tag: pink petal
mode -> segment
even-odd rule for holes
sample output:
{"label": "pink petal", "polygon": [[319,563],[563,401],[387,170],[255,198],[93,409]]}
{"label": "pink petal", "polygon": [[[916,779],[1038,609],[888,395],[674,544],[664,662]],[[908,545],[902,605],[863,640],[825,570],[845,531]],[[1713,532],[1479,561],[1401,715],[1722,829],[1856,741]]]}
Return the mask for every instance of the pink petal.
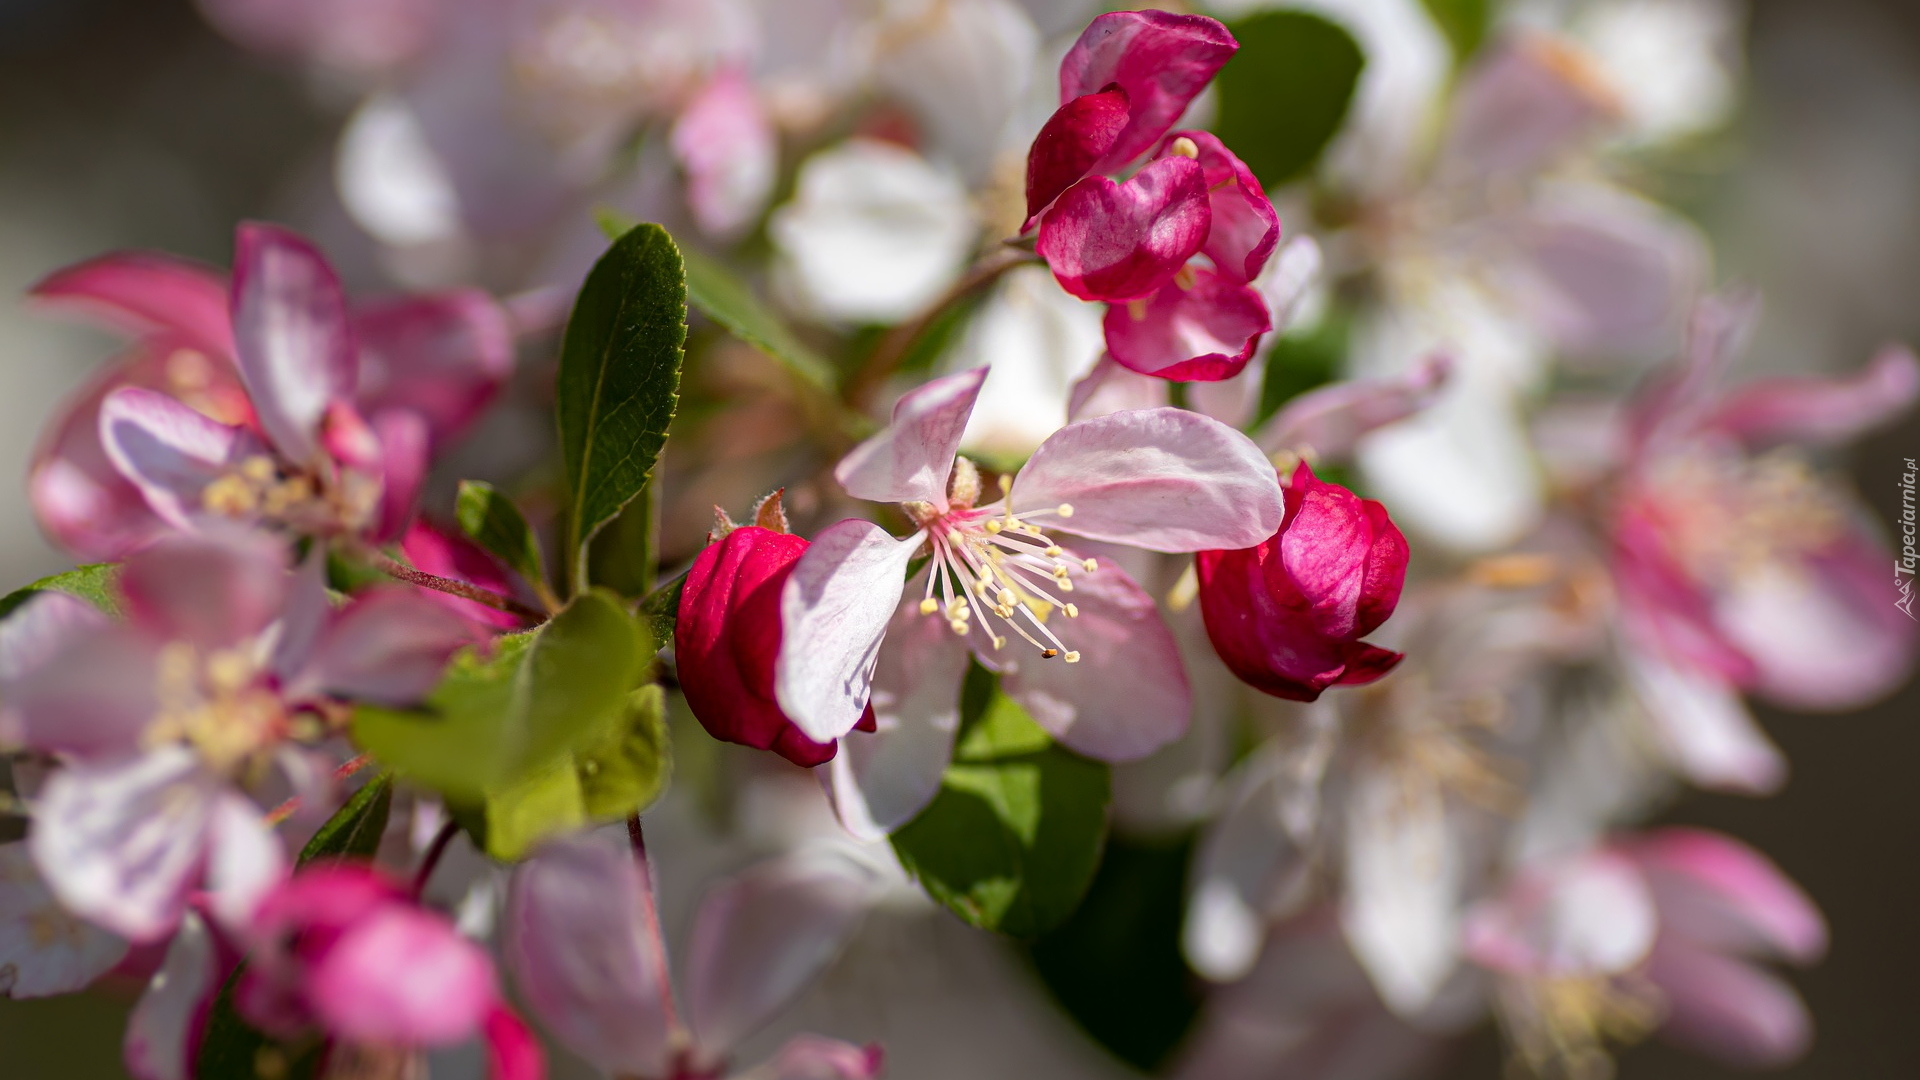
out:
{"label": "pink petal", "polygon": [[894,406],[890,426],[855,447],[836,465],[835,476],[845,490],[854,497],[879,502],[927,502],[944,511],[947,506],[947,482],[959,444],[989,368],[984,366],[931,380],[902,396]]}
{"label": "pink petal", "polygon": [[12,683],[44,665],[69,644],[110,625],[108,617],[90,603],[59,590],[44,590],[31,595],[0,622],[0,685]]}
{"label": "pink petal", "polygon": [[115,390],[104,399],[99,414],[100,440],[115,469],[139,489],[152,511],[175,528],[192,529],[205,487],[254,450],[254,441],[239,429],[215,422],[168,396],[149,390],[129,387]]}
{"label": "pink petal", "polygon": [[45,881],[70,912],[140,943],[162,939],[176,927],[203,866],[211,820],[224,789],[219,781],[203,771],[191,750],[171,745],[132,758],[101,764],[73,763],[51,776],[40,796],[28,843]]}
{"label": "pink petal", "polygon": [[156,972],[132,1011],[123,1041],[123,1061],[129,1073],[139,1080],[190,1080],[203,1026],[221,976],[215,945],[206,925],[197,914],[188,913],[167,949],[162,967]]}
{"label": "pink petal", "polygon": [[1654,953],[1647,974],[1661,992],[1667,1008],[1667,1020],[1660,1030],[1663,1037],[1734,1066],[1753,1069],[1782,1067],[1802,1055],[1812,1041],[1813,1021],[1801,999],[1788,984],[1756,966],[1679,943],[1663,941]]}
{"label": "pink petal", "polygon": [[223,359],[233,355],[227,277],[213,268],[172,256],[145,252],[116,252],[56,272],[32,287],[29,295],[50,306],[76,310],[130,334],[172,333],[210,357]]}
{"label": "pink petal", "polygon": [[1162,407],[1169,404],[1168,383],[1163,380],[1139,374],[1120,365],[1109,355],[1102,355],[1092,368],[1072,386],[1068,406],[1069,422],[1084,420],[1125,411]]}
{"label": "pink petal", "polygon": [[208,855],[206,868],[207,910],[229,934],[249,926],[263,899],[286,879],[289,867],[280,839],[251,800],[231,790],[219,795],[208,820]]}
{"label": "pink petal", "polygon": [[483,1023],[483,1033],[487,1047],[490,1080],[546,1080],[545,1055],[539,1040],[517,1014],[503,1005],[496,1005],[487,1015]]}
{"label": "pink petal", "polygon": [[874,891],[874,880],[868,870],[831,850],[804,851],[761,863],[712,887],[703,897],[690,940],[687,969],[687,1021],[699,1048],[708,1058],[719,1058],[791,1002],[835,957],[863,918]]}
{"label": "pink petal", "polygon": [[426,422],[416,414],[396,409],[383,412],[374,417],[373,426],[382,455],[381,468],[382,485],[377,521],[373,534],[375,540],[392,540],[402,536],[413,519],[429,467],[429,432]]}
{"label": "pink petal", "polygon": [[240,368],[264,433],[288,460],[298,464],[314,463],[319,453],[316,437],[320,421],[331,401],[351,399],[356,382],[358,361],[343,290],[333,269],[313,244],[285,228],[248,222],[237,231],[232,303],[236,349]]}
{"label": "pink petal", "polygon": [[1344,459],[1350,456],[1362,435],[1412,415],[1432,404],[1454,367],[1453,357],[1439,352],[1424,359],[1404,375],[1378,379],[1345,380],[1314,389],[1285,404],[1256,435],[1257,444],[1270,451],[1310,449],[1322,459]]}
{"label": "pink petal", "polygon": [[772,1061],[763,1066],[771,1080],[875,1080],[883,1071],[884,1055],[879,1044],[869,1044],[863,1047],[814,1035],[799,1035],[788,1041]]}
{"label": "pink petal", "polygon": [[1209,132],[1195,130],[1172,133],[1174,138],[1186,137],[1196,145],[1209,190],[1212,224],[1203,250],[1223,277],[1242,284],[1252,282],[1262,271],[1280,240],[1281,226],[1276,213],[1260,182],[1246,165]]}
{"label": "pink petal", "polygon": [[1213,382],[1233,378],[1246,368],[1262,335],[1271,328],[1268,310],[1255,289],[1208,270],[1198,270],[1190,287],[1169,283],[1147,301],[1110,305],[1103,321],[1108,351],[1115,361],[1133,371],[1175,381]]}
{"label": "pink petal", "polygon": [[918,814],[937,795],[959,723],[960,688],[969,657],[965,643],[952,633],[945,618],[919,614],[917,597],[911,589],[893,615],[874,673],[870,698],[877,728],[872,732],[851,731],[841,739],[840,752],[825,768],[830,794],[840,821],[857,837],[877,841]]}
{"label": "pink petal", "polygon": [[1041,222],[1035,251],[1046,260],[1065,291],[1081,299],[1120,302],[1147,298],[1168,283],[1205,242],[1211,221],[1204,173],[1196,161],[1173,155],[1155,160],[1122,184],[1102,176],[1088,176],[1061,194]]}
{"label": "pink petal", "polygon": [[672,1040],[666,1016],[671,1008],[666,958],[649,928],[651,891],[633,855],[622,848],[583,835],[548,842],[516,870],[510,882],[502,931],[503,955],[523,1001],[559,1042],[608,1074],[646,1076],[666,1075]]}
{"label": "pink petal", "polygon": [[1593,135],[1613,116],[1616,107],[1600,75],[1583,56],[1544,34],[1523,32],[1487,51],[1465,76],[1455,95],[1454,117],[1444,150],[1447,169],[1464,177],[1532,172],[1545,166]]}
{"label": "pink petal", "polygon": [[413,296],[361,305],[353,314],[354,335],[359,345],[358,404],[368,415],[377,416],[388,409],[405,409],[427,420],[431,442],[438,447],[463,434],[496,395],[512,371],[514,360],[513,331],[502,308],[483,292],[467,290],[424,296]]}
{"label": "pink petal", "polygon": [[753,223],[767,203],[778,174],[778,136],[749,79],[737,69],[716,75],[695,95],[674,124],[669,139],[673,154],[686,174],[688,203],[702,231],[714,237],[732,237]]}
{"label": "pink petal", "polygon": [[1099,92],[1083,94],[1065,102],[1044,124],[1029,150],[1026,178],[1027,221],[1022,231],[1030,229],[1043,210],[1066,189],[1087,175],[1113,147],[1131,118],[1126,91],[1116,85]]}
{"label": "pink petal", "polygon": [[1529,977],[1620,975],[1640,964],[1654,944],[1658,918],[1652,892],[1632,862],[1610,851],[1599,849],[1546,865],[1526,867],[1498,898],[1478,905],[1468,918],[1465,938],[1467,953],[1476,962],[1492,970]]}
{"label": "pink petal", "polygon": [[1695,828],[1671,827],[1648,831],[1620,843],[1619,849],[1642,868],[1659,906],[1662,930],[1717,951],[1764,952],[1801,963],[1816,961],[1827,950],[1827,924],[1812,900],[1765,855],[1731,837]]}
{"label": "pink petal", "polygon": [[1904,345],[1885,346],[1864,370],[1847,377],[1782,377],[1754,381],[1728,394],[1705,423],[1756,447],[1795,442],[1828,445],[1846,442],[1903,415],[1920,396],[1920,363]]}
{"label": "pink petal", "polygon": [[921,534],[898,541],[872,522],[854,519],[841,522],[821,532],[793,569],[782,593],[782,643],[774,677],[778,705],[804,734],[818,743],[838,739],[856,726],[867,706],[873,672],[886,627],[900,601],[907,567],[924,542]]}
{"label": "pink petal", "polygon": [[1333,638],[1357,638],[1376,628],[1390,614],[1398,600],[1408,556],[1406,542],[1378,502],[1363,500],[1342,486],[1318,480],[1304,461],[1298,465],[1287,489],[1289,517],[1280,534],[1279,554],[1286,573],[1306,601],[1318,632]]}
{"label": "pink petal", "polygon": [[305,701],[327,696],[349,701],[364,701],[398,707],[416,703],[437,684],[448,660],[460,647],[473,643],[475,635],[469,623],[459,615],[413,591],[395,587],[361,594],[329,620],[304,668],[282,690],[288,700]]}
{"label": "pink petal", "polygon": [[[477,585],[503,595],[519,595],[520,587],[490,554],[463,536],[446,531],[424,520],[416,519],[405,534],[400,548],[410,564],[424,572]],[[440,591],[420,588],[420,595],[482,626],[500,629],[519,629],[524,621],[518,616]]]}
{"label": "pink petal", "polygon": [[1278,531],[1286,506],[1271,465],[1247,436],[1208,417],[1169,407],[1112,414],[1067,425],[1041,445],[1015,478],[1011,498],[1015,514],[1071,505],[1071,517],[1041,519],[1041,526],[1106,541],[1166,552],[1250,547]]}
{"label": "pink petal", "polygon": [[[1115,563],[1100,559],[1094,571],[1074,577],[1074,591],[1062,597],[1075,603],[1080,616],[1070,619],[1061,611],[1052,612],[1047,626],[1082,657],[1074,664],[1022,652],[1005,664],[1002,685],[1008,695],[1028,710],[1038,724],[1071,750],[1104,761],[1132,761],[1146,756],[1187,732],[1191,698],[1186,672],[1173,638],[1151,597]],[[1007,661],[1005,651],[995,657]]]}
{"label": "pink petal", "polygon": [[22,999],[78,992],[120,963],[129,952],[127,941],[88,925],[63,911],[40,879],[24,843],[12,842],[0,846],[0,998]]}
{"label": "pink petal", "polygon": [[491,962],[477,945],[458,934],[442,916],[399,904],[389,904],[376,910],[348,927],[309,972],[305,992],[327,1032],[350,1040],[406,1046],[444,1046],[473,1037],[499,1000]]}
{"label": "pink petal", "polygon": [[126,626],[112,626],[71,640],[32,670],[4,685],[8,724],[15,726],[22,745],[43,751],[96,759],[112,758],[136,749],[158,706],[154,693],[157,642]]}
{"label": "pink petal", "polygon": [[1131,103],[1131,119],[1096,170],[1106,172],[1120,169],[1154,145],[1239,47],[1223,25],[1211,18],[1149,10],[1113,12],[1095,17],[1062,60],[1060,77],[1062,103],[1118,83]]}
{"label": "pink petal", "polygon": [[293,573],[276,632],[269,667],[284,689],[307,666],[314,649],[333,614],[333,606],[328,579],[327,554],[323,546],[315,543]]}
{"label": "pink petal", "polygon": [[216,527],[201,533],[163,538],[127,561],[118,580],[130,620],[164,640],[185,640],[202,649],[230,647],[251,640],[279,616],[290,590],[286,544],[271,534],[218,522]]}
{"label": "pink petal", "polygon": [[1704,788],[1760,795],[1776,791],[1786,780],[1787,764],[1783,756],[1754,721],[1733,686],[1713,672],[1669,662],[1635,647],[1624,653],[1630,683],[1653,725],[1654,733],[1676,769],[1691,782]]}

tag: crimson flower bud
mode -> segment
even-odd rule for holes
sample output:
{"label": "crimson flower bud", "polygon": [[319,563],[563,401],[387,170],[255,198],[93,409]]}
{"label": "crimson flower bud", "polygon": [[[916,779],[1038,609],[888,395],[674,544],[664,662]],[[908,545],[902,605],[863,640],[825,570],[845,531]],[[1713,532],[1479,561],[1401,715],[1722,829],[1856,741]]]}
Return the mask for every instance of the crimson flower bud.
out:
{"label": "crimson flower bud", "polygon": [[1239,679],[1266,693],[1291,700],[1313,701],[1329,686],[1366,684],[1381,677],[1402,659],[1402,655],[1357,640],[1379,627],[1393,612],[1403,587],[1408,554],[1406,541],[1378,501],[1362,499],[1339,485],[1319,480],[1303,461],[1284,490],[1287,510],[1279,532],[1258,546],[1237,550],[1199,552],[1196,558],[1200,602],[1206,629],[1218,655]]}
{"label": "crimson flower bud", "polygon": [[[776,752],[802,768],[821,764],[835,757],[837,744],[811,741],[784,713],[775,700],[774,673],[782,637],[781,592],[793,566],[810,544],[803,537],[749,525],[733,529],[700,553],[687,575],[680,598],[675,633],[675,652],[681,688],[692,713],[714,738]],[[861,726],[871,731],[871,712]]]}

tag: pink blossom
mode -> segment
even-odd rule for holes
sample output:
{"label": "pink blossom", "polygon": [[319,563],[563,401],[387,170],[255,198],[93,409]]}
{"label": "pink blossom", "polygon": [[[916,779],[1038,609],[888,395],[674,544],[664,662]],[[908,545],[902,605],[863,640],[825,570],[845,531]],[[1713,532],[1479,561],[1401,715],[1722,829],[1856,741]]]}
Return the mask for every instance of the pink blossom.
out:
{"label": "pink blossom", "polygon": [[1319,480],[1305,462],[1299,463],[1286,489],[1286,517],[1279,529],[1258,545],[1236,550],[1205,550],[1196,557],[1200,600],[1208,635],[1220,657],[1239,678],[1267,694],[1310,702],[1331,685],[1361,685],[1379,679],[1403,657],[1359,640],[1388,619],[1399,599],[1408,560],[1407,544],[1379,502],[1361,499],[1339,485]]}
{"label": "pink blossom", "polygon": [[[801,853],[757,865],[710,888],[695,917],[683,973],[685,1019],[676,1006],[646,870],[632,855],[588,835],[550,842],[514,872],[508,895],[502,941],[508,967],[531,1010],[557,1040],[607,1074],[685,1080],[726,1075],[733,1048],[784,1009],[836,956],[871,902],[874,882],[866,870],[828,851]],[[880,1072],[880,1050],[804,1034],[788,1042],[772,1062],[774,1075],[826,1080],[867,1080]]]}
{"label": "pink blossom", "polygon": [[1590,1059],[1602,1053],[1602,1034],[1650,1030],[1731,1063],[1751,1067],[1785,1064],[1805,1050],[1812,1024],[1793,989],[1760,965],[1769,959],[1808,964],[1826,951],[1826,925],[1810,900],[1765,857],[1733,839],[1698,829],[1669,828],[1626,837],[1581,853],[1525,868],[1501,894],[1473,909],[1465,927],[1467,955],[1501,978],[1499,998],[1522,1058],[1539,1069],[1559,1057]]}
{"label": "pink blossom", "polygon": [[[1186,676],[1169,632],[1150,597],[1111,560],[1078,557],[1048,535],[1053,531],[1158,551],[1180,552],[1257,543],[1280,525],[1285,505],[1270,465],[1245,436],[1203,415],[1167,408],[1116,413],[1070,424],[1048,438],[990,502],[976,466],[955,453],[986,372],[978,369],[930,381],[897,402],[891,426],[843,458],[835,475],[854,497],[901,503],[917,531],[901,540],[866,520],[846,520],[821,532],[795,566],[782,595],[783,639],[774,679],[777,701],[798,727],[817,742],[846,737],[871,701],[880,731],[850,738],[830,770],[842,819],[861,832],[883,831],[910,818],[936,791],[957,724],[959,683],[969,654],[1002,676],[1002,686],[1056,738],[1079,752],[1111,761],[1144,757],[1185,730],[1189,705]],[[931,557],[908,596],[907,568],[922,551]]]}
{"label": "pink blossom", "polygon": [[280,769],[296,782],[311,771],[299,747],[336,733],[345,700],[409,705],[434,685],[448,655],[473,637],[463,620],[405,590],[377,589],[335,609],[327,602],[322,555],[289,574],[285,544],[270,536],[226,526],[157,541],[128,560],[118,578],[128,617],[117,624],[65,593],[41,593],[11,620],[0,650],[9,717],[24,744],[65,758],[42,790],[30,845],[46,881],[70,911],[140,942],[162,938],[176,926],[192,892],[205,882],[216,917],[240,920],[283,870],[284,855],[259,809],[241,789]]}
{"label": "pink blossom", "polygon": [[1112,12],[1095,17],[1061,61],[1060,82],[1062,104],[1117,84],[1126,94],[1130,119],[1095,168],[1106,173],[1122,169],[1159,141],[1238,48],[1238,44],[1220,22],[1203,16],[1147,10]]}
{"label": "pink blossom", "polygon": [[1088,177],[1067,189],[1040,220],[1036,252],[1047,261],[1065,291],[1081,299],[1123,302],[1147,298],[1168,282],[1206,242],[1211,221],[1203,170],[1189,158],[1177,154],[1155,160],[1123,183],[1100,176]]}
{"label": "pink blossom", "polygon": [[1920,367],[1905,350],[1890,349],[1854,379],[1760,380],[1727,392],[1717,386],[1753,314],[1731,300],[1704,304],[1695,318],[1688,359],[1629,407],[1629,452],[1611,517],[1612,569],[1620,601],[1627,665],[1671,758],[1686,776],[1703,785],[1753,791],[1770,790],[1784,778],[1784,761],[1747,715],[1739,694],[1747,690],[1792,708],[1829,710],[1855,707],[1898,685],[1912,666],[1916,628],[1887,598],[1884,577],[1892,554],[1844,489],[1813,471],[1799,454],[1776,445],[1789,439],[1841,441],[1902,413],[1920,393]]}
{"label": "pink blossom", "polygon": [[464,292],[370,303],[350,314],[335,273],[307,241],[271,225],[243,225],[238,233],[234,287],[208,268],[158,255],[115,254],[59,272],[36,286],[34,296],[44,305],[76,310],[136,336],[131,352],[74,399],[54,423],[35,458],[29,484],[36,511],[49,535],[85,558],[118,558],[158,534],[219,516],[276,522],[301,531],[393,537],[405,523],[431,453],[462,432],[496,392],[513,362],[506,317],[483,294]]}
{"label": "pink blossom", "polygon": [[479,946],[461,936],[445,918],[424,909],[400,887],[369,868],[339,863],[306,868],[265,896],[244,935],[253,948],[234,998],[247,1020],[284,1038],[318,1026],[334,1043],[329,1053],[342,1057],[358,1045],[386,1051],[453,1045],[480,1036],[488,1043],[494,1080],[540,1080],[545,1066],[526,1029],[501,999],[491,960]]}

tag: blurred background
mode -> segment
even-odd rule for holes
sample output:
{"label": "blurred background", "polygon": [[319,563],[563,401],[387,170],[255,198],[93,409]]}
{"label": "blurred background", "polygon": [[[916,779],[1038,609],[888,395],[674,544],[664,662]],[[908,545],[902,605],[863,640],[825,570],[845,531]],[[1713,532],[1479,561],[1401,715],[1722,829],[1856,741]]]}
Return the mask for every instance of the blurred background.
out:
{"label": "blurred background", "polygon": [[[113,248],[152,247],[225,264],[235,220],[286,217],[328,183],[331,146],[350,99],[329,110],[327,93],[216,36],[185,0],[0,0],[0,581],[24,582],[68,565],[39,536],[22,492],[25,466],[44,418],[113,347],[106,335],[29,314],[17,298],[45,272]],[[1768,304],[1754,354],[1755,367],[1850,368],[1886,339],[1920,341],[1920,5],[1864,0],[1754,0],[1749,26],[1749,96],[1734,129],[1670,198],[1713,234],[1722,277],[1756,283]],[[1920,689],[1913,687],[1859,715],[1801,717],[1762,710],[1767,729],[1794,764],[1786,791],[1766,801],[1689,793],[1665,818],[1723,829],[1762,847],[1818,900],[1833,927],[1833,951],[1821,965],[1793,975],[1820,1025],[1814,1051],[1780,1077],[1906,1080],[1920,1073],[1920,921],[1912,916],[1920,889],[1920,811],[1912,795],[1920,742]],[[1021,959],[932,910],[889,945],[889,924],[871,928],[837,972],[839,1009],[864,998],[891,1017],[888,1037],[914,1041],[943,1076],[1123,1076],[1125,1070],[1067,1025],[1033,1019],[1052,1005]],[[0,1076],[12,1080],[116,1077],[124,1000],[98,994],[28,1003],[0,1000]],[[1865,502],[1885,520],[1897,509],[1901,458],[1920,455],[1920,427],[1911,424],[1856,445],[1850,462]],[[1618,1070],[1627,1080],[1732,1075],[1716,1065],[1652,1044],[1624,1052]],[[1488,1079],[1502,1073],[1498,1038],[1484,1030],[1460,1048],[1451,1076]],[[963,987],[966,1024],[945,1024],[942,995]],[[821,1006],[791,1018],[796,1026],[824,1020]],[[918,1080],[909,1058],[893,1075]]]}

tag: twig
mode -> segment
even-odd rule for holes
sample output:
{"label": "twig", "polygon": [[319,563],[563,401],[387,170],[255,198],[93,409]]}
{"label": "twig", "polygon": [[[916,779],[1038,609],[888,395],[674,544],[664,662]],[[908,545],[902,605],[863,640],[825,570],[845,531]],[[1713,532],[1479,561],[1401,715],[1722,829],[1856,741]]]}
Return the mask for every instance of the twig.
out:
{"label": "twig", "polygon": [[432,841],[412,882],[411,893],[416,900],[420,897],[433,872],[459,828],[458,824],[450,819],[443,824]]}
{"label": "twig", "polygon": [[368,555],[377,569],[399,580],[459,597],[539,623],[545,621],[548,616],[538,610],[518,601],[473,584],[420,571],[377,551],[369,551]]}

